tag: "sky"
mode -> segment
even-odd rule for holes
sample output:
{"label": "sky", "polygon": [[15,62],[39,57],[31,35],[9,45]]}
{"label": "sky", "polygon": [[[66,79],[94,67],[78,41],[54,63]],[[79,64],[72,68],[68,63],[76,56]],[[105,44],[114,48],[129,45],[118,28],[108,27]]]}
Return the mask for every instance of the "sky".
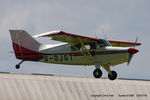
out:
{"label": "sky", "polygon": [[[128,67],[126,63],[118,65],[110,69],[117,71],[118,75],[118,78],[148,79],[150,79],[150,65],[149,67],[150,58],[149,60],[150,52],[149,54],[150,48],[149,44],[150,42],[149,38],[150,36],[150,10],[149,12],[150,6],[150,0],[31,0],[1,0],[0,7],[0,43],[1,47],[0,58],[0,72],[23,73],[27,74],[32,73],[38,73],[49,74],[70,76],[93,77],[93,70],[95,69],[94,65],[86,67],[82,66],[72,66],[64,65],[50,64],[34,62],[24,62],[19,70],[15,69],[15,65],[21,61],[16,59],[14,54],[9,52],[13,51],[10,35],[8,30],[13,29],[21,29],[26,31],[33,36],[37,34],[55,30],[61,30],[72,33],[77,33],[83,35],[101,38],[116,40],[135,41],[136,37],[138,37],[138,42],[142,42],[142,46],[136,47],[140,52],[135,55],[132,60]],[[44,44],[48,44],[59,43],[45,38],[38,38],[37,40]],[[107,72],[101,68],[103,72],[103,77],[107,77]]]}

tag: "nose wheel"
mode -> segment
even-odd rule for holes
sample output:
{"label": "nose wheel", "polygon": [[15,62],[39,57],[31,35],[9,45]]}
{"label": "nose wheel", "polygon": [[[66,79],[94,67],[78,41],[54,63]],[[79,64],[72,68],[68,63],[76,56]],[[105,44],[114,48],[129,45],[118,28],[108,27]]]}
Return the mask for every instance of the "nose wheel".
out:
{"label": "nose wheel", "polygon": [[101,78],[102,74],[102,71],[99,69],[95,69],[93,72],[93,76],[96,78]]}
{"label": "nose wheel", "polygon": [[20,69],[20,65],[25,61],[23,59],[20,63],[15,66],[17,68],[15,69]]}
{"label": "nose wheel", "polygon": [[112,72],[108,73],[108,78],[111,80],[115,80],[117,77],[117,73],[114,71],[110,71]]}

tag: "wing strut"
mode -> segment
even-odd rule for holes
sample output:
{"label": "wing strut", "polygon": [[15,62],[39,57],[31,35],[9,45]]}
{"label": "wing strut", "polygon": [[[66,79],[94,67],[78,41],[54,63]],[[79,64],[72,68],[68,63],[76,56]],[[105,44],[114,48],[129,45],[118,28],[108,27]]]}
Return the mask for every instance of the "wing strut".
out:
{"label": "wing strut", "polygon": [[83,52],[86,51],[89,57],[94,61],[94,58],[89,51],[85,46],[83,42],[82,42],[80,38],[78,38],[79,42],[80,42],[83,49],[84,50],[80,52],[85,56],[88,56]]}

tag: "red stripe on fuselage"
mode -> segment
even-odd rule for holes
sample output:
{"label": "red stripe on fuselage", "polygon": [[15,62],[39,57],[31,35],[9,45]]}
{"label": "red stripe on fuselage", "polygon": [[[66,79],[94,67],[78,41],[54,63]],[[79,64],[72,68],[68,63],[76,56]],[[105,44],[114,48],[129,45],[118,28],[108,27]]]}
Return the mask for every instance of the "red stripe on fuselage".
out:
{"label": "red stripe on fuselage", "polygon": [[17,59],[26,60],[38,60],[43,58],[43,55],[40,53],[27,49],[18,45],[14,43],[13,42],[13,46],[15,54]]}
{"label": "red stripe on fuselage", "polygon": [[[42,53],[35,51],[30,50],[20,46],[14,43],[13,42],[13,46],[15,53],[17,59],[26,60],[39,60],[43,58],[44,56],[49,55],[66,55],[81,56],[85,56],[83,54],[79,52],[77,53],[54,53],[50,54],[49,52],[49,54],[45,53]],[[115,54],[128,53],[128,50],[123,50],[125,51],[103,51],[95,52],[96,55],[102,55],[111,54]]]}

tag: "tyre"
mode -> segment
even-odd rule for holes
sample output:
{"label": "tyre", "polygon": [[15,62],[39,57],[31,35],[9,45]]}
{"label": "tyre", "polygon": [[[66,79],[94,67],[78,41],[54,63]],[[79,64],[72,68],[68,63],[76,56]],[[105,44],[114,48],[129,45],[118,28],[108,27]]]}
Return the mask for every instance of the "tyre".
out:
{"label": "tyre", "polygon": [[111,71],[112,74],[111,75],[109,72],[108,77],[110,80],[115,80],[117,77],[117,73],[115,71]]}
{"label": "tyre", "polygon": [[20,68],[20,65],[17,65],[15,66],[17,70],[18,69]]}
{"label": "tyre", "polygon": [[99,69],[95,69],[93,72],[93,76],[96,78],[101,78],[102,74],[102,71]]}

